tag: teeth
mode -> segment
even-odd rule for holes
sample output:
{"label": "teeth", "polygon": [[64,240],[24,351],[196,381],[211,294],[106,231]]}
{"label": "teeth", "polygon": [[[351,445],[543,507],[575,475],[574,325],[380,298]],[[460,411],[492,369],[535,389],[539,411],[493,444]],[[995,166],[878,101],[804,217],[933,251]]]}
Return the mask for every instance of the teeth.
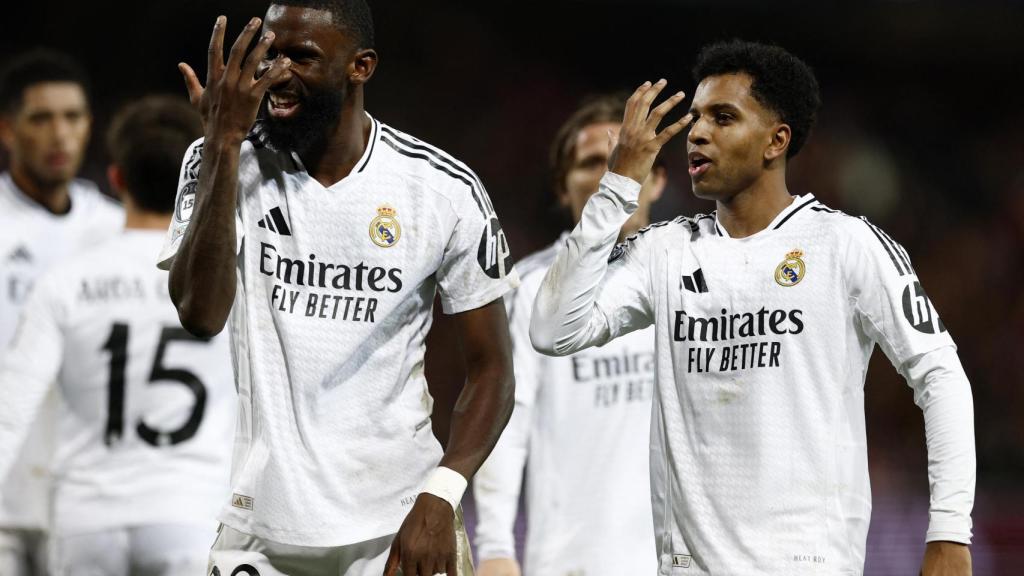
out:
{"label": "teeth", "polygon": [[297,99],[290,97],[286,97],[280,96],[270,95],[270,100],[272,105],[276,107],[288,107],[293,105],[297,103]]}

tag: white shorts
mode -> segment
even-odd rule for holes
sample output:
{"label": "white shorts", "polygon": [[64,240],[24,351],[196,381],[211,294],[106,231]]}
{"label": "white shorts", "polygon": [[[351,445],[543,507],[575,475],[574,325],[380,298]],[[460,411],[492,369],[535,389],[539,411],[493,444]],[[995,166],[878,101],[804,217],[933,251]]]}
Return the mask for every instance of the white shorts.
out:
{"label": "white shorts", "polygon": [[185,525],[169,524],[128,527],[102,531],[70,535],[56,535],[51,539],[49,557],[52,576],[194,576],[203,574],[210,548],[216,534],[210,525]]}
{"label": "white shorts", "polygon": [[[382,576],[395,535],[390,535],[359,543],[335,547],[311,547],[291,545],[274,542],[240,532],[223,524],[211,551],[207,576]],[[455,530],[459,576],[473,576],[472,556],[460,508],[456,518]]]}
{"label": "white shorts", "polygon": [[15,529],[5,528],[0,530],[0,575],[7,576],[43,576],[47,573],[45,567],[46,551],[46,540],[44,531],[32,529]]}

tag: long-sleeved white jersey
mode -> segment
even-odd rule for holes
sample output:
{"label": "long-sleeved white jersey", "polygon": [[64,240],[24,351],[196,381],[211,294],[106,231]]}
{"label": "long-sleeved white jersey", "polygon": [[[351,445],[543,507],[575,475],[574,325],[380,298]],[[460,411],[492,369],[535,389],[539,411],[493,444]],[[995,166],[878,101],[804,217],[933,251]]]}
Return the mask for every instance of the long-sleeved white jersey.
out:
{"label": "long-sleeved white jersey", "polygon": [[107,242],[54,265],[36,283],[22,311],[21,322],[0,365],[0,387],[5,401],[0,405],[0,473],[8,471],[48,391],[56,384],[58,410],[53,475],[53,531],[62,535],[149,524],[215,525],[217,511],[227,494],[236,406],[227,337],[200,341],[183,330],[167,291],[167,273],[152,266],[165,236],[162,231],[128,230]]}
{"label": "long-sleeved white jersey", "polygon": [[[93,183],[76,179],[69,184],[70,208],[65,214],[52,214],[18,188],[9,172],[0,175],[0,359],[4,356],[6,346],[14,332],[21,308],[36,278],[53,264],[120,233],[124,220],[124,210],[111,199],[103,196]],[[25,528],[43,528],[48,523],[48,469],[51,456],[56,398],[50,396],[34,425],[27,441],[23,446],[16,463],[0,484],[0,527]]]}
{"label": "long-sleeved white jersey", "polygon": [[556,359],[534,351],[529,339],[529,323],[536,292],[559,247],[563,245],[568,233],[553,245],[516,263],[522,285],[506,299],[516,375],[516,408],[497,445],[474,478],[474,494],[478,514],[475,541],[478,558],[515,558],[514,526],[525,464],[528,529],[523,567],[525,575],[585,575],[653,574],[657,567],[650,500],[650,480],[648,471],[651,403],[654,387],[654,329],[639,330],[599,347]]}
{"label": "long-sleeved white jersey", "polygon": [[[497,300],[518,283],[502,228],[481,182],[468,167],[438,149],[371,118],[371,133],[363,156],[348,176],[326,188],[305,171],[297,154],[274,150],[258,127],[241,146],[236,221],[238,253],[236,295],[228,323],[241,403],[232,481],[233,494],[220,515],[221,522],[245,533],[287,544],[307,546],[340,546],[396,533],[443,451],[430,427],[432,404],[424,372],[425,338],[431,324],[434,296],[440,292],[443,311],[452,314],[475,309]],[[191,220],[203,147],[201,140],[188,149],[183,166],[176,211],[160,261],[165,267],[171,263]]]}
{"label": "long-sleeved white jersey", "polygon": [[635,209],[640,184],[609,172],[543,282],[534,308],[531,337],[538,350],[565,355],[653,324],[656,332],[657,374],[651,460],[653,502],[661,574],[732,574],[841,575],[862,574],[870,505],[862,389],[870,356],[876,343],[913,387],[915,402],[924,410],[931,490],[930,523],[926,539],[969,542],[975,482],[973,407],[969,385],[950,337],[921,286],[905,250],[870,222],[827,208],[808,195],[797,197],[766,229],[747,238],[731,239],[713,215],[662,222],[632,237],[606,257],[621,225]]}

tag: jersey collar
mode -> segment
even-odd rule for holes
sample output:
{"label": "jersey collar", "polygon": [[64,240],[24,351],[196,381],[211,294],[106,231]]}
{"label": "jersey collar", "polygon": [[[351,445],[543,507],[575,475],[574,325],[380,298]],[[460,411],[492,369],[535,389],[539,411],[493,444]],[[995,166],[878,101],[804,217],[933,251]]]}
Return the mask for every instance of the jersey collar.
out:
{"label": "jersey collar", "polygon": [[[757,237],[769,233],[782,227],[795,215],[808,206],[814,204],[816,201],[812,193],[806,193],[806,194],[794,196],[792,202],[777,215],[769,225],[762,230],[750,236],[740,239],[744,240]],[[727,238],[731,238],[724,226],[719,223],[717,211],[715,214],[715,228],[718,235]]]}

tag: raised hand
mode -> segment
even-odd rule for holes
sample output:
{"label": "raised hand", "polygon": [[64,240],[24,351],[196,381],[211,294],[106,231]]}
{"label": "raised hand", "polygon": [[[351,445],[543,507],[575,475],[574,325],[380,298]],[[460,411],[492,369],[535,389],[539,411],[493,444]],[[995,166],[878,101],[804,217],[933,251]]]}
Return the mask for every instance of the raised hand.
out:
{"label": "raised hand", "polygon": [[612,141],[613,150],[609,162],[609,169],[616,174],[628,177],[640,183],[645,181],[661,148],[673,137],[682,131],[690,122],[692,116],[688,114],[678,121],[666,127],[658,134],[657,128],[667,113],[683,100],[686,95],[682,92],[677,92],[651,111],[651,104],[668,83],[663,79],[652,85],[649,81],[637,88],[627,101],[622,124],[617,140]]}
{"label": "raised hand", "polygon": [[446,574],[450,576],[457,576],[457,563],[454,524],[455,514],[448,502],[430,493],[420,493],[412,508],[395,537],[385,568],[384,576],[431,576],[435,574]]}
{"label": "raised hand", "polygon": [[202,86],[194,70],[187,63],[179,63],[178,67],[184,78],[191,102],[200,112],[208,138],[221,137],[240,142],[248,133],[255,120],[264,95],[269,87],[286,76],[291,64],[289,58],[277,58],[261,77],[256,77],[258,67],[274,40],[274,32],[267,32],[247,57],[244,53],[261,26],[260,18],[252,18],[233,44],[225,64],[223,57],[226,17],[220,15],[216,20],[209,45],[206,88]]}

